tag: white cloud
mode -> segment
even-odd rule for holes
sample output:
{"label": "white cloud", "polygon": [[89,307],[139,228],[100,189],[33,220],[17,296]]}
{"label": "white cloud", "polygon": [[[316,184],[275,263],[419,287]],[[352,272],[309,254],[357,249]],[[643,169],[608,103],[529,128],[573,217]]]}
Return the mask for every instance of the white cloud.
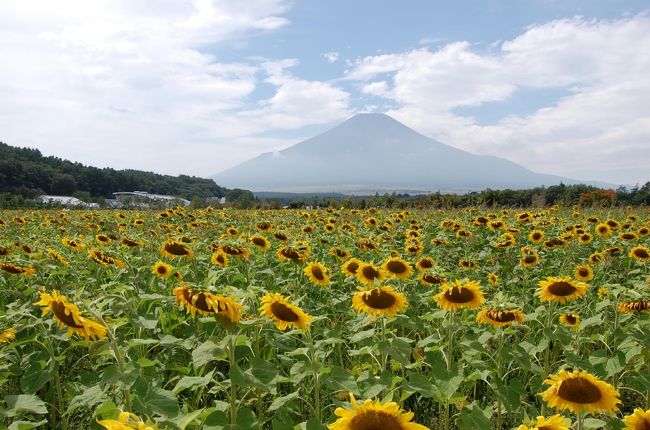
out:
{"label": "white cloud", "polygon": [[[419,49],[406,52],[366,57],[355,61],[345,78],[363,82],[362,92],[386,98],[399,106],[387,112],[403,122],[443,142],[474,152],[503,156],[535,170],[583,179],[597,179],[620,183],[631,183],[648,180],[650,160],[650,87],[647,76],[650,65],[650,18],[645,14],[617,20],[564,19],[529,27],[519,36],[485,52],[478,51],[466,42],[450,43],[437,50]],[[459,107],[476,106],[507,101],[520,89],[536,90],[545,88],[564,89],[568,95],[527,115],[512,114],[491,125],[480,125],[472,117],[459,115],[453,110]]]}
{"label": "white cloud", "polygon": [[337,52],[331,51],[333,52],[328,52],[323,54],[323,57],[330,63],[335,63],[339,58],[339,53]]}

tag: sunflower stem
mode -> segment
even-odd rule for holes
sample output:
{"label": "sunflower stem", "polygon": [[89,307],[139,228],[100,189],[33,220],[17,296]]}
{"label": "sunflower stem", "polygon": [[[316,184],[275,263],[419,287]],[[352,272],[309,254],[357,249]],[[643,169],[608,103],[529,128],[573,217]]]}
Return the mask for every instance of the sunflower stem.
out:
{"label": "sunflower stem", "polygon": [[236,385],[232,377],[232,372],[236,365],[235,353],[235,349],[236,335],[232,332],[230,332],[230,339],[228,348],[229,362],[231,375],[230,382],[230,424],[234,426],[237,420],[237,406],[236,389]]}
{"label": "sunflower stem", "polygon": [[[446,367],[448,372],[450,372],[453,358],[453,322],[454,312],[449,310],[448,315],[448,341],[447,343],[448,349],[447,353],[445,357],[446,361]],[[444,429],[448,430],[450,425],[450,405],[449,400],[446,400],[444,404]]]}
{"label": "sunflower stem", "polygon": [[[109,344],[114,354],[120,372],[124,376],[125,372],[124,360],[120,350],[117,344],[116,338],[110,326],[109,327],[98,312],[92,312],[93,316],[103,325],[107,328],[106,333],[109,340]],[[128,411],[132,411],[130,390],[127,383],[125,384],[124,391],[124,400]]]}
{"label": "sunflower stem", "polygon": [[315,403],[314,408],[317,422],[320,424],[321,422],[320,387],[320,382],[318,364],[317,358],[315,353],[314,342],[310,332],[308,330],[306,333],[307,339],[309,343],[309,351],[310,359],[312,367],[314,388],[314,401]]}
{"label": "sunflower stem", "polygon": [[[388,354],[385,348],[381,351],[381,367],[380,372],[382,373],[386,370]],[[382,336],[381,342],[387,341],[386,340],[386,318],[382,316],[381,323],[381,338]]]}
{"label": "sunflower stem", "polygon": [[[502,354],[503,350],[504,334],[502,329],[499,335],[498,343],[497,360],[497,377],[500,383],[502,382],[503,370],[502,371],[503,359]],[[502,404],[501,397],[497,394],[497,423],[496,430],[502,430],[502,414],[501,410],[502,408]]]}
{"label": "sunflower stem", "polygon": [[576,430],[582,430],[583,428],[583,422],[584,418],[583,413],[581,410],[577,415],[577,423]]}

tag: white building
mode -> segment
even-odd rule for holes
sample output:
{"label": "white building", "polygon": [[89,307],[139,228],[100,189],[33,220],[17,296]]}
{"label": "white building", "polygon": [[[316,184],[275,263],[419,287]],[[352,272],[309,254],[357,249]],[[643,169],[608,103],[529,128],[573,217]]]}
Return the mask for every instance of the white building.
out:
{"label": "white building", "polygon": [[74,207],[94,209],[99,209],[99,204],[95,203],[88,203],[84,202],[77,198],[69,196],[40,195],[35,199],[38,203]]}
{"label": "white building", "polygon": [[118,203],[123,207],[137,207],[141,208],[165,206],[166,207],[171,207],[179,205],[185,206],[189,206],[191,202],[188,200],[178,197],[166,195],[152,194],[142,191],[134,191],[132,192],[117,192],[113,193]]}

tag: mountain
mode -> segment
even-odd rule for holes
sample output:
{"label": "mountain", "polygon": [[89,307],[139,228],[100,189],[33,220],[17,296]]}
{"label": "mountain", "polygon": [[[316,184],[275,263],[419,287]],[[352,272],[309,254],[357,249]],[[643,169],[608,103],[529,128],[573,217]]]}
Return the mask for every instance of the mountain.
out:
{"label": "mountain", "polygon": [[517,189],[563,183],[572,184],[578,181],[557,176],[536,173],[515,163],[499,157],[473,154],[438,142],[411,129],[385,114],[358,114],[326,132],[278,152],[266,153],[213,176],[214,180],[225,186],[235,186],[257,191],[296,192],[341,192],[353,194],[390,191],[414,192],[431,191],[462,192],[475,190],[508,188]]}

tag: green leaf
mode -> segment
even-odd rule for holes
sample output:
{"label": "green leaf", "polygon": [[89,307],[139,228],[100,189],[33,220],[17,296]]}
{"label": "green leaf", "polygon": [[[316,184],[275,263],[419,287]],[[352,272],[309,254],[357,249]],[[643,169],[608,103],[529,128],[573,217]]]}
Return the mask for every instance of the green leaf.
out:
{"label": "green leaf", "polygon": [[457,421],[460,430],[488,429],[492,428],[492,426],[489,413],[487,413],[474,403],[473,403],[463,408]]}
{"label": "green leaf", "polygon": [[306,423],[306,430],[325,430],[325,426],[321,423],[314,417],[311,417]]}
{"label": "green leaf", "polygon": [[95,385],[84,390],[84,392],[74,397],[71,401],[65,413],[68,414],[76,409],[76,408],[84,406],[89,408],[95,405],[104,401],[104,391],[98,386],[100,385]]}
{"label": "green leaf", "polygon": [[184,430],[194,421],[200,416],[204,409],[202,408],[186,414],[182,415],[181,417],[173,421],[179,426],[180,430]]}
{"label": "green leaf", "polygon": [[193,363],[196,368],[200,368],[211,361],[217,360],[225,356],[225,350],[221,348],[211,340],[207,340],[192,351],[192,357]]}
{"label": "green leaf", "polygon": [[43,425],[47,424],[47,420],[43,420],[38,422],[20,421],[14,421],[8,428],[8,430],[27,430],[31,429],[38,428]]}
{"label": "green leaf", "polygon": [[599,419],[593,418],[586,418],[583,423],[585,429],[597,429],[605,427],[606,423],[605,421]]}
{"label": "green leaf", "polygon": [[351,343],[355,343],[373,336],[375,332],[374,328],[371,329],[359,332],[350,337],[350,341]]}
{"label": "green leaf", "polygon": [[340,390],[354,393],[356,395],[360,395],[356,380],[353,375],[343,368],[338,366],[331,366],[331,371],[328,377],[324,381],[331,389],[336,390]]}
{"label": "green leaf", "polygon": [[288,402],[298,397],[299,395],[299,390],[298,390],[287,395],[278,397],[275,398],[272,403],[269,407],[268,410],[272,412],[282,407],[283,406]]}
{"label": "green leaf", "polygon": [[8,408],[5,412],[7,417],[13,417],[17,415],[21,412],[29,412],[37,414],[47,414],[47,408],[44,402],[40,398],[35,395],[9,395],[4,397],[6,403]]}
{"label": "green leaf", "polygon": [[405,389],[418,393],[426,398],[433,398],[437,400],[441,399],[442,396],[436,386],[433,385],[425,375],[418,373],[412,372],[408,372],[407,377],[408,382],[405,386]]}
{"label": "green leaf", "polygon": [[496,380],[492,383],[493,388],[498,396],[503,402],[506,410],[513,411],[520,407],[521,403],[521,398],[526,392],[525,386],[517,379],[513,379],[507,383]]}
{"label": "green leaf", "polygon": [[175,395],[186,389],[191,389],[193,390],[199,387],[202,387],[210,383],[214,370],[203,376],[186,376],[180,379],[172,391]]}

